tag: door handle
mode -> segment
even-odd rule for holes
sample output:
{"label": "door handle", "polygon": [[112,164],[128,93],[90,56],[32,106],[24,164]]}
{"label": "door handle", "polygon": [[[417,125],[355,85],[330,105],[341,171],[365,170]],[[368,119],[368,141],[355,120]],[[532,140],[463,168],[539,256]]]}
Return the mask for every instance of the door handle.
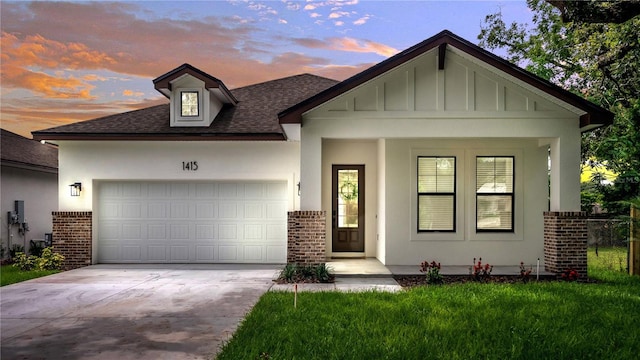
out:
{"label": "door handle", "polygon": [[334,210],[332,212],[332,224],[333,228],[336,228],[337,226],[337,221],[336,221],[337,216],[337,212],[338,211]]}

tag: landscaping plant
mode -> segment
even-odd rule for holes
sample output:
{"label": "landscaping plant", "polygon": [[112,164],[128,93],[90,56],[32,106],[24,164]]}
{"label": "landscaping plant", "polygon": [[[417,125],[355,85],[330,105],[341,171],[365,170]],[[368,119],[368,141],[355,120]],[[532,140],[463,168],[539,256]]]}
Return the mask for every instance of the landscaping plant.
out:
{"label": "landscaping plant", "polygon": [[526,268],[523,262],[521,262],[520,265],[520,276],[521,280],[525,283],[529,281],[530,280],[530,276],[532,272],[532,267]]}
{"label": "landscaping plant", "polygon": [[493,271],[493,266],[487,263],[483,265],[482,262],[482,258],[478,259],[477,264],[475,257],[473,260],[473,265],[471,269],[471,276],[473,280],[481,282],[487,282],[491,275],[492,269]]}
{"label": "landscaping plant", "polygon": [[428,284],[441,284],[445,281],[440,273],[441,264],[434,261],[430,263],[427,261],[423,261],[420,265],[420,272],[425,274],[426,278]]}
{"label": "landscaping plant", "polygon": [[330,267],[323,263],[315,265],[287,264],[285,266],[278,276],[278,281],[288,283],[311,282],[317,282],[324,283],[333,282],[335,277]]}
{"label": "landscaping plant", "polygon": [[13,266],[25,271],[36,270],[57,270],[61,269],[64,261],[64,256],[58,253],[54,253],[49,247],[43,249],[41,257],[31,255],[27,256],[24,252],[18,252],[15,257]]}

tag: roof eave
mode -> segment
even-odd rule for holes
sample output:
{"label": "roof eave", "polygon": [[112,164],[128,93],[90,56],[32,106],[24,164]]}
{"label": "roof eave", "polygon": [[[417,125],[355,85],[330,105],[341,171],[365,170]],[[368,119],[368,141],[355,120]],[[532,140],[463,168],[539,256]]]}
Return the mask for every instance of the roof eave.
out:
{"label": "roof eave", "polygon": [[61,133],[39,132],[32,132],[33,136],[35,140],[72,141],[283,141],[287,138],[281,133],[240,133],[236,134],[230,133],[219,133],[209,134],[205,133],[189,134],[180,133],[150,134],[103,133]]}

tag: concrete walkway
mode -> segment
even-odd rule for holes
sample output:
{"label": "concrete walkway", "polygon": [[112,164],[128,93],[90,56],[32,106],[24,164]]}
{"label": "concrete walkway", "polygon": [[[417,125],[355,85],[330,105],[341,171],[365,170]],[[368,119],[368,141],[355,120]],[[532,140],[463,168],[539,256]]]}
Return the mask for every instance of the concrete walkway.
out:
{"label": "concrete walkway", "polygon": [[229,340],[240,322],[264,292],[271,288],[278,266],[216,265],[163,265],[148,266],[120,265],[115,266],[99,265],[65,272],[0,288],[1,304],[1,359],[137,359],[211,359],[225,341]]}

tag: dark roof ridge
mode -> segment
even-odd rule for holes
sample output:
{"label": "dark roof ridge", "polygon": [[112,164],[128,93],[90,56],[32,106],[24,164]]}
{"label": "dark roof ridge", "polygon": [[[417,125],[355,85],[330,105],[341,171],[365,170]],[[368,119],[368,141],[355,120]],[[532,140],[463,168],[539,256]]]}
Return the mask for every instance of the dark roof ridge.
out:
{"label": "dark roof ridge", "polygon": [[231,92],[238,90],[242,90],[256,86],[262,86],[270,83],[286,81],[286,80],[304,76],[310,76],[339,83],[339,80],[332,79],[327,77],[317,75],[310,73],[307,72],[283,77],[264,81],[252,84],[250,84],[235,88],[231,89]]}

